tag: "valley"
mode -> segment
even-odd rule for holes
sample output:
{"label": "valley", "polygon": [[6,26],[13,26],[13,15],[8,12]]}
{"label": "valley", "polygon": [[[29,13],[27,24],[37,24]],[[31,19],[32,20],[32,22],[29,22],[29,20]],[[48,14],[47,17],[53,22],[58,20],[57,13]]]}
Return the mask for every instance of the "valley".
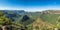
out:
{"label": "valley", "polygon": [[[39,12],[27,12],[23,10],[18,11],[20,10],[13,11],[5,10],[0,10],[0,26],[1,28],[0,29],[9,30],[57,30],[55,29],[59,30],[60,28],[60,17],[59,19],[60,15],[60,11],[55,11],[51,10]],[[2,29],[2,27],[3,27],[3,28]]]}

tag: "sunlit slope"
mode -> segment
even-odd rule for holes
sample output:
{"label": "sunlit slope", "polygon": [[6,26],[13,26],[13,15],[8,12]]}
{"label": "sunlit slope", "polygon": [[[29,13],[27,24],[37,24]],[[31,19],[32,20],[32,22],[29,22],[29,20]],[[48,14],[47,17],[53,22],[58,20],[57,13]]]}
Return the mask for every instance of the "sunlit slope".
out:
{"label": "sunlit slope", "polygon": [[40,12],[30,12],[25,14],[27,15],[31,18],[33,19],[37,19],[41,14]]}
{"label": "sunlit slope", "polygon": [[60,14],[41,14],[40,18],[44,21],[47,22],[48,22],[55,25],[57,21],[59,16],[60,16]]}

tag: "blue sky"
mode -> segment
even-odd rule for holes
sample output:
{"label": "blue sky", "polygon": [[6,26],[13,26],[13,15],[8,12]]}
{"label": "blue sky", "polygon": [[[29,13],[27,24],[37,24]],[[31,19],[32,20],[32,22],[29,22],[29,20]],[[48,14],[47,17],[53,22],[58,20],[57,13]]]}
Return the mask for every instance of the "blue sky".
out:
{"label": "blue sky", "polygon": [[0,0],[0,9],[3,10],[7,9],[10,10],[19,10],[32,11],[38,11],[51,10],[60,10],[60,0]]}

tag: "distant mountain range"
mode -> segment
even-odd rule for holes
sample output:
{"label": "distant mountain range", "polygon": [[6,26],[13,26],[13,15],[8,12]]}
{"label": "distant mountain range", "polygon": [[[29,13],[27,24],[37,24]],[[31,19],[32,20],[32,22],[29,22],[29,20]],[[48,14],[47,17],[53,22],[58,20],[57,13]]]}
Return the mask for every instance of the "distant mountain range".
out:
{"label": "distant mountain range", "polygon": [[[22,10],[0,10],[1,11],[5,12],[5,14],[8,12],[12,12],[21,14],[28,13],[26,11]],[[42,13],[51,13],[49,12],[54,13],[59,13],[60,15],[60,10],[46,10],[41,12]]]}
{"label": "distant mountain range", "polygon": [[[42,27],[44,30],[45,26],[48,30],[48,27],[50,30],[50,27],[55,27],[53,28],[57,27],[57,25],[56,27],[57,23],[60,19],[60,10],[49,10],[38,12],[27,12],[23,10],[0,10],[0,16],[5,16],[3,17],[9,18],[14,26],[19,26],[20,27],[21,26],[25,27],[26,26],[29,28],[34,28],[35,30],[35,27]],[[3,19],[2,17],[1,19]],[[4,18],[4,20],[5,20],[5,19]],[[17,28],[18,27],[16,27],[16,28]]]}
{"label": "distant mountain range", "polygon": [[40,12],[27,12],[23,10],[0,10],[1,11],[5,13],[3,14],[7,17],[13,19],[11,20],[15,22],[21,20],[24,15],[26,15],[30,18],[35,19],[38,17],[40,17],[40,15],[45,14],[60,14],[60,10],[56,11],[58,10],[48,10]]}

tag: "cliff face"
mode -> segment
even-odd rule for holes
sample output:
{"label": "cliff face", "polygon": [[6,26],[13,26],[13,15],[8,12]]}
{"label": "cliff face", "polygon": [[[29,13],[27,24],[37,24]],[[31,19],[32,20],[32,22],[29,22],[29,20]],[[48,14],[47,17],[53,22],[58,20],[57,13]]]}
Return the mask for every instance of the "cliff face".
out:
{"label": "cliff face", "polygon": [[60,10],[49,10],[45,11],[40,12],[43,14],[60,14]]}
{"label": "cliff face", "polygon": [[59,14],[60,14],[60,11],[55,10],[57,11],[53,11],[50,13]]}

